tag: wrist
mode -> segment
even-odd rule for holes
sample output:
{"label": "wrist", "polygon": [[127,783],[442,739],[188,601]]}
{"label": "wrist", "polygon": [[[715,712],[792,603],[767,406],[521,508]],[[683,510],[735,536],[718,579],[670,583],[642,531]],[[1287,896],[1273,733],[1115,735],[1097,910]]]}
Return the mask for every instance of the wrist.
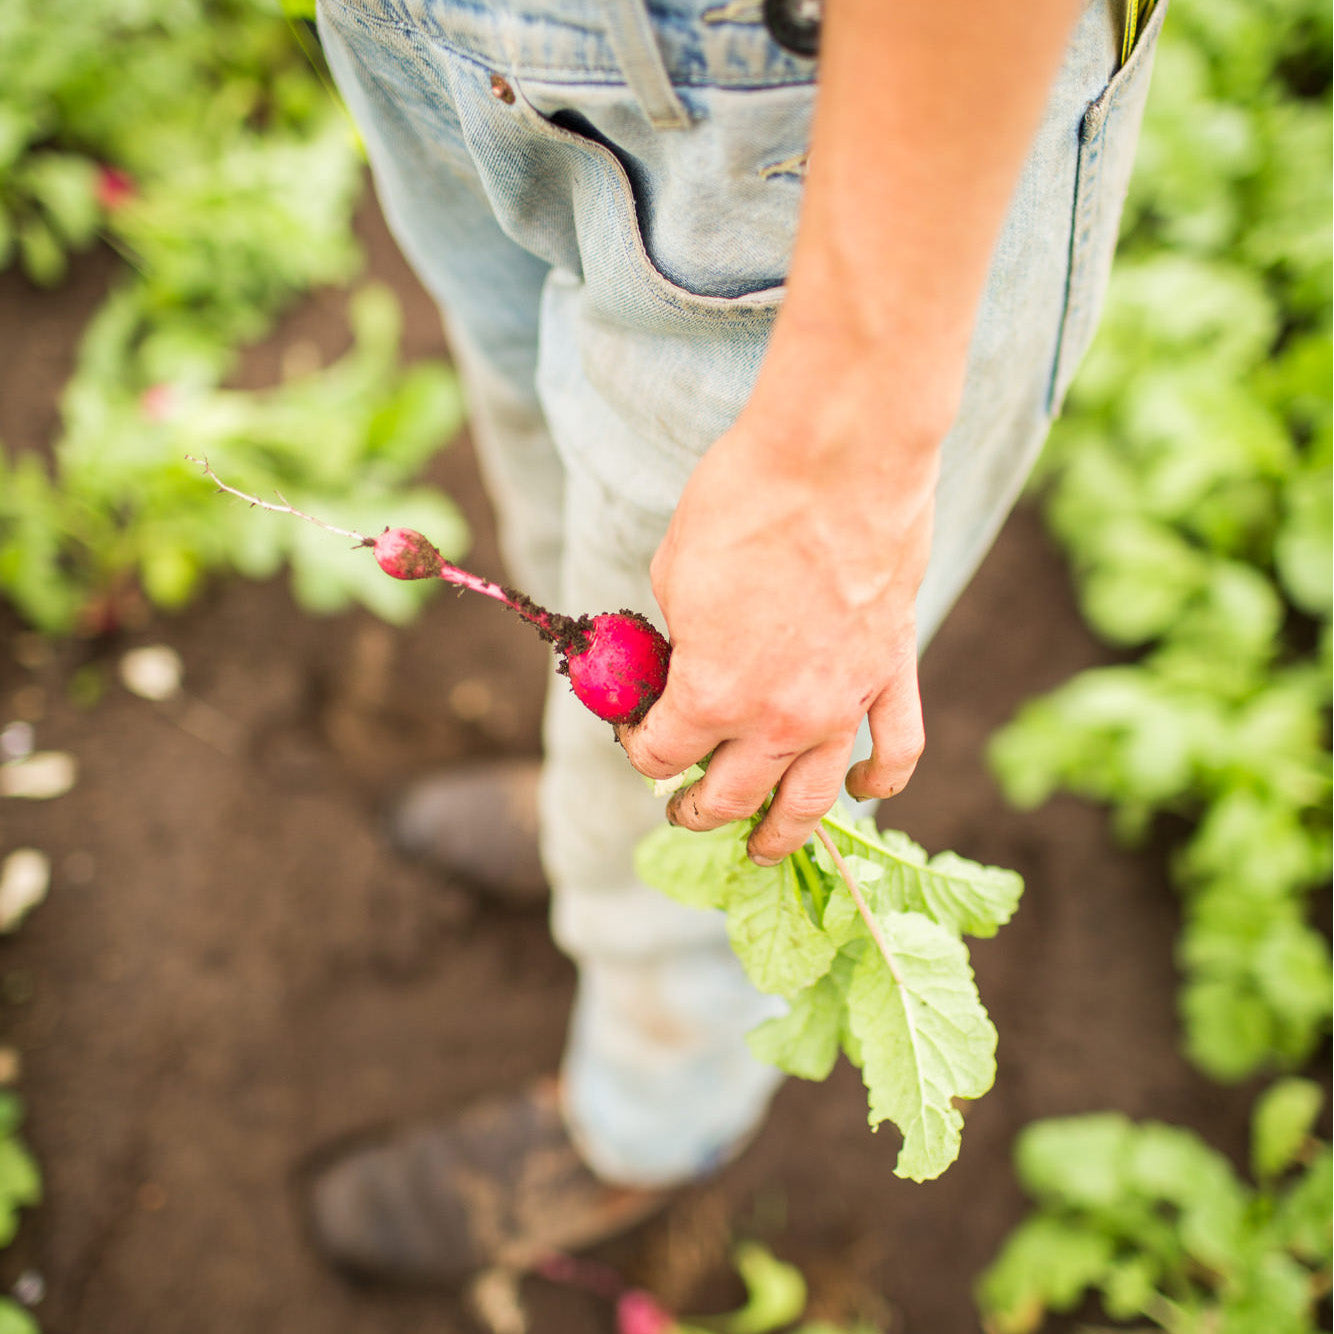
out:
{"label": "wrist", "polygon": [[754,390],[738,424],[743,434],[756,439],[771,465],[803,473],[844,470],[870,481],[881,475],[901,489],[919,475],[924,484],[933,484],[936,456],[958,410],[967,349],[942,348],[935,357],[901,337],[872,338],[843,322],[838,306],[785,306],[777,322]]}

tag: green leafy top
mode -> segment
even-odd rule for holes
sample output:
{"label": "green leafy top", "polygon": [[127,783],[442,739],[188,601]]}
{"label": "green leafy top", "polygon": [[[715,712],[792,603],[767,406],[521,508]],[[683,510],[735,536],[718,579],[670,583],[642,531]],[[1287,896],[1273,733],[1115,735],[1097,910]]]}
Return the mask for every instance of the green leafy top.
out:
{"label": "green leafy top", "polygon": [[1018,1227],[977,1285],[988,1334],[1029,1334],[1040,1327],[1047,1311],[1071,1311],[1089,1288],[1097,1292],[1108,1315],[1117,1320],[1149,1319],[1175,1334],[1220,1330],[1233,1334],[1306,1333],[1316,1331],[1314,1303],[1330,1264],[1331,1164],[1329,1146],[1313,1140],[1310,1130],[1324,1098],[1318,1085],[1292,1078],[1270,1088],[1257,1105],[1253,1119],[1253,1158],[1262,1187],[1253,1190],[1238,1177],[1228,1161],[1189,1130],[1154,1122],[1135,1123],[1117,1113],[1103,1113],[1037,1122],[1022,1132],[1015,1150],[1019,1177],[1040,1207]]}
{"label": "green leafy top", "polygon": [[863,1072],[872,1127],[889,1119],[904,1136],[895,1174],[921,1182],[939,1175],[959,1153],[962,1118],[953,1102],[984,1094],[994,1079],[996,1034],[979,1000],[962,935],[991,936],[1014,912],[1023,886],[1019,876],[947,853],[932,858],[903,834],[879,832],[870,821],[854,821],[837,808],[822,824],[818,840],[771,868],[758,868],[745,855],[751,820],[702,835],[664,826],[640,842],[636,862],[640,878],[690,906],[723,911],[731,944],[755,987],[790,1001],[788,1014],[760,1025],[749,1037],[756,1055],[801,1078],[825,1079],[841,1049]]}

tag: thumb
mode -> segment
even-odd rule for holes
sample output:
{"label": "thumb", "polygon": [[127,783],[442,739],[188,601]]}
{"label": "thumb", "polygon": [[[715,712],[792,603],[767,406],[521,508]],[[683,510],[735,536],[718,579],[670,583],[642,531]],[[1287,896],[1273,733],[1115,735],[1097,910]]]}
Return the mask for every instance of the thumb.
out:
{"label": "thumb", "polygon": [[855,799],[888,798],[902,791],[915,770],[925,744],[924,729],[915,669],[881,692],[872,704],[868,714],[873,747],[871,757],[852,766],[845,780],[846,791]]}

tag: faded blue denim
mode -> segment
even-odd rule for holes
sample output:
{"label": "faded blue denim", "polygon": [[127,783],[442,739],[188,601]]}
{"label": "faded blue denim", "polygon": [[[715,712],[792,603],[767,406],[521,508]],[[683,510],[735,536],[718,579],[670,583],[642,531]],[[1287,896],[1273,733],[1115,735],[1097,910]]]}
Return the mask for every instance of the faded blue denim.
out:
{"label": "faded blue denim", "polygon": [[[773,44],[755,0],[553,0],[320,0],[320,28],[332,69],[366,139],[380,200],[399,243],[442,309],[470,391],[476,439],[513,576],[541,600],[573,614],[628,606],[654,612],[647,567],[694,462],[734,420],[749,394],[779,304],[797,219],[817,65]],[[759,1123],[777,1078],[750,1058],[743,1034],[775,1008],[740,976],[717,918],[676,906],[634,880],[632,847],[662,811],[609,736],[557,680],[548,698],[542,852],[554,888],[553,932],[579,967],[579,989],[563,1074],[568,1122],[590,1163],[609,1179],[650,1185],[690,1178],[734,1152]],[[1164,5],[1160,4],[1126,68],[1118,72],[1120,3],[1090,0],[1075,30],[998,243],[972,345],[962,410],[944,446],[932,558],[918,603],[922,645],[927,641],[987,550],[1019,491],[1097,321]]]}

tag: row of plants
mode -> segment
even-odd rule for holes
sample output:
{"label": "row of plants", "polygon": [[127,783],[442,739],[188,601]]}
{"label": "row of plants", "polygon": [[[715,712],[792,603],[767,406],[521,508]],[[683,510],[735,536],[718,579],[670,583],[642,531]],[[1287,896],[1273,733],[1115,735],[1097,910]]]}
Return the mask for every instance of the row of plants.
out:
{"label": "row of plants", "polygon": [[356,344],[334,365],[293,367],[282,383],[259,393],[226,388],[245,347],[263,337],[294,298],[318,286],[350,284],[363,264],[352,221],[365,186],[359,139],[330,90],[309,30],[266,0],[13,1],[0,16],[0,268],[13,264],[39,285],[60,283],[72,255],[101,242],[124,258],[105,304],[90,322],[62,400],[57,436],[0,456],[0,594],[37,628],[54,633],[114,627],[141,596],[167,609],[185,604],[211,569],[266,576],[290,560],[297,596],[309,608],[328,611],[357,598],[393,620],[409,616],[423,592],[417,588],[384,591],[354,565],[306,560],[300,536],[269,541],[246,530],[210,497],[184,456],[208,454],[251,485],[368,525],[385,512],[414,516],[448,552],[460,550],[466,538],[457,510],[440,494],[412,485],[427,455],[454,434],[462,414],[456,382],[442,362],[399,365],[397,313],[389,293],[362,294],[350,312]]}
{"label": "row of plants", "polygon": [[[310,29],[266,0],[10,0],[0,8],[0,266],[41,287],[58,287],[84,251],[115,251],[108,293],[81,338],[53,439],[0,444],[0,597],[27,623],[48,634],[103,634],[139,616],[147,603],[171,610],[187,604],[211,571],[270,577],[286,564],[297,600],[309,610],[334,611],[358,601],[393,622],[410,618],[427,589],[376,577],[352,553],[314,541],[305,525],[250,524],[243,508],[220,503],[185,456],[207,457],[266,493],[278,492],[349,527],[371,528],[387,512],[428,529],[445,552],[461,552],[468,538],[461,516],[445,495],[416,481],[429,455],[454,436],[463,414],[457,382],[441,361],[402,365],[398,303],[388,289],[364,285],[348,297],[351,348],[327,366],[314,355],[289,360],[280,382],[255,391],[237,388],[232,381],[246,347],[265,337],[292,301],[322,285],[351,289],[364,263],[352,222],[365,188],[361,143],[329,86]],[[0,1092],[0,1249],[14,1238],[20,1210],[41,1200],[41,1172],[19,1136],[20,1098]],[[0,1297],[0,1332],[34,1334],[38,1325],[20,1300]]]}
{"label": "row of plants", "polygon": [[1191,1130],[1101,1113],[1032,1124],[1016,1144],[1017,1174],[1036,1204],[977,1286],[979,1304],[991,1334],[1026,1334],[1095,1297],[1105,1316],[1182,1334],[1303,1334],[1316,1329],[1330,1285],[1331,1151],[1320,1134],[1325,1088],[1297,1074],[1328,1042],[1331,995],[1330,941],[1312,919],[1313,897],[1330,877],[1331,494],[1330,13],[1312,0],[1174,0],[1162,38],[1119,257],[1100,333],[1053,433],[1039,478],[1050,528],[1069,556],[1084,617],[1124,660],[1085,672],[1026,707],[993,739],[993,767],[1012,802],[1030,809],[1062,789],[1106,804],[1123,840],[1165,840],[1182,913],[1177,949],[1184,1053],[1203,1073],[1223,1083],[1281,1075],[1254,1104],[1250,1182]]}

